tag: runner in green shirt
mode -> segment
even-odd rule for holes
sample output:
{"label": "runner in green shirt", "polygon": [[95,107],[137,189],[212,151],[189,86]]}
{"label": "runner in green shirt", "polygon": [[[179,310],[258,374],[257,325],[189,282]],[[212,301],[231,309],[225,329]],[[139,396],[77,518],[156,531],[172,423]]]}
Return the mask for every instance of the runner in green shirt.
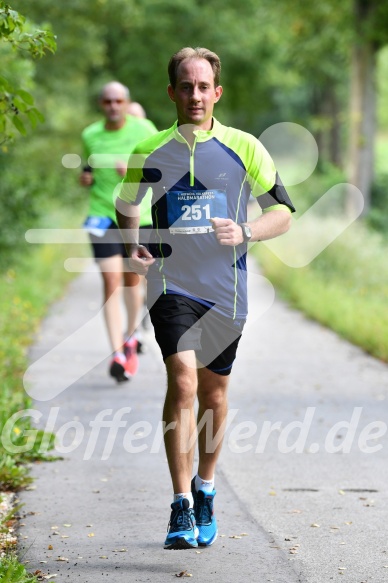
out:
{"label": "runner in green shirt", "polygon": [[[128,115],[127,111],[130,101],[129,90],[119,82],[110,82],[103,87],[99,101],[104,117],[86,128],[82,134],[85,157],[88,163],[80,177],[80,183],[84,186],[90,187],[89,211],[84,226],[89,233],[95,259],[98,264],[102,275],[104,292],[104,313],[108,335],[112,351],[112,360],[110,364],[110,375],[120,382],[128,380],[136,373],[138,366],[138,359],[137,355],[139,343],[134,332],[136,328],[143,303],[142,285],[139,276],[128,270],[127,256],[123,242],[115,221],[114,192],[126,173],[126,162],[130,154],[138,142],[156,133],[156,128],[151,121]],[[146,198],[140,210],[142,227],[151,225],[150,203]],[[127,328],[123,337],[121,309],[121,289],[124,285],[124,297],[127,314]]]}

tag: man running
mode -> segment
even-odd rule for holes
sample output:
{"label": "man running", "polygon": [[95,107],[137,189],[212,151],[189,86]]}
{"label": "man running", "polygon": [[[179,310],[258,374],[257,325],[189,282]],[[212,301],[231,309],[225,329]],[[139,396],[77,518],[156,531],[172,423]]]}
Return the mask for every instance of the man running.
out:
{"label": "man running", "polygon": [[[165,543],[165,549],[183,549],[212,545],[217,538],[217,523],[214,511],[214,477],[227,415],[227,392],[231,370],[247,314],[247,279],[246,262],[247,242],[274,238],[289,229],[294,208],[276,172],[272,159],[259,141],[251,135],[223,125],[213,117],[213,110],[223,91],[220,81],[220,58],[205,48],[183,48],[171,58],[168,68],[169,78],[168,95],[175,104],[178,120],[172,127],[142,142],[135,149],[116,204],[118,224],[122,231],[132,268],[139,274],[148,274],[148,304],[157,342],[161,349],[167,372],[167,391],[164,404],[165,444],[173,488],[170,523]],[[152,205],[153,233],[151,237],[152,245],[147,248],[139,244],[138,233],[139,206],[149,187],[153,190]],[[263,211],[257,219],[247,222],[247,204],[252,193]],[[198,429],[199,462],[196,474],[192,477],[194,450],[193,438]],[[195,420],[194,407],[198,397],[198,424]]]}
{"label": "man running", "polygon": [[[117,82],[110,82],[103,87],[100,96],[99,103],[105,118],[87,127],[82,134],[82,138],[86,160],[94,160],[94,167],[86,167],[80,177],[80,183],[84,186],[89,186],[90,200],[88,217],[84,226],[88,230],[95,258],[101,271],[104,289],[104,315],[112,353],[109,371],[111,376],[118,382],[128,381],[138,370],[138,341],[134,334],[143,304],[142,291],[138,275],[128,270],[128,259],[120,233],[115,222],[114,191],[126,172],[126,162],[130,153],[138,142],[156,133],[156,129],[151,121],[130,116],[127,111],[130,100],[128,88]],[[123,284],[127,320],[124,338],[123,331],[121,309],[121,288]],[[142,218],[146,225],[151,222],[150,210],[145,207]]]}

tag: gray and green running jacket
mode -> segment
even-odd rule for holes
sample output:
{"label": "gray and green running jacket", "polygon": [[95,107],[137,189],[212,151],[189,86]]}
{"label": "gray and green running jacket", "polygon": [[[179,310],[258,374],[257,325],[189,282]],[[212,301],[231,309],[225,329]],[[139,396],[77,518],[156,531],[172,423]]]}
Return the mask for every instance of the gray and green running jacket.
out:
{"label": "gray and green running jacket", "polygon": [[150,249],[157,261],[149,268],[147,279],[149,296],[156,298],[163,294],[178,294],[192,298],[233,319],[244,319],[247,313],[247,298],[246,243],[235,247],[219,245],[211,225],[210,218],[229,218],[238,223],[246,221],[248,201],[251,195],[256,199],[264,213],[275,209],[290,212],[295,210],[278,176],[272,159],[262,144],[251,134],[220,124],[214,117],[211,131],[195,130],[195,142],[191,147],[179,131],[177,122],[170,128],[140,142],[136,147],[129,161],[127,174],[120,189],[119,198],[134,205],[139,205],[150,188],[152,192],[152,214],[153,228],[150,241]]}

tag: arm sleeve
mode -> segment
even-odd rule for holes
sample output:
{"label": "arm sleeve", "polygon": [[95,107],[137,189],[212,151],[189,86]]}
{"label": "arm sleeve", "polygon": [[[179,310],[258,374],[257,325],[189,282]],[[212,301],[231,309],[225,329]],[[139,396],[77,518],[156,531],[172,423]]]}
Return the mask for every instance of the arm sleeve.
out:
{"label": "arm sleeve", "polygon": [[255,140],[249,159],[249,165],[247,169],[248,176],[247,178],[252,190],[252,194],[257,200],[264,213],[272,210],[288,210],[295,213],[295,208],[277,172],[273,161],[268,152],[258,140]]}
{"label": "arm sleeve", "polygon": [[295,212],[295,208],[287,193],[277,172],[276,171],[275,183],[268,191],[257,198],[257,201],[262,208],[263,212],[267,212],[271,210],[286,210],[290,212]]}

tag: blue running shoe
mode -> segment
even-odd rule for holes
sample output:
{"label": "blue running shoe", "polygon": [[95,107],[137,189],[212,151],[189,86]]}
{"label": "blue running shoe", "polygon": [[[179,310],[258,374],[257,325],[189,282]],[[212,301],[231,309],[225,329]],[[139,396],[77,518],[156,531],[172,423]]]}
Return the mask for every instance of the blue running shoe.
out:
{"label": "blue running shoe", "polygon": [[188,549],[198,547],[197,539],[198,533],[193,509],[189,507],[189,501],[185,498],[172,502],[171,507],[172,511],[168,528],[168,533],[165,541],[164,548],[172,550]]}
{"label": "blue running shoe", "polygon": [[210,494],[202,490],[196,491],[195,486],[195,479],[194,477],[191,483],[191,488],[194,500],[194,508],[196,523],[199,533],[197,540],[199,546],[211,546],[215,541],[218,534],[218,530],[216,518],[214,512],[214,497],[217,491],[213,490]]}

